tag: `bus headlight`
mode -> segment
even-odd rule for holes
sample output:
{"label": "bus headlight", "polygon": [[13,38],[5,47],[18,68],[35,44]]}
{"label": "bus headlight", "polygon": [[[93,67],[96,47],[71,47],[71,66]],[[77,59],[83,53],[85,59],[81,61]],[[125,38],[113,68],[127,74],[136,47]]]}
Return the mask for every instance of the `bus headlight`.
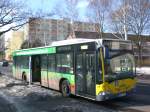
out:
{"label": "bus headlight", "polygon": [[110,94],[110,92],[106,91],[102,91],[104,92],[101,92],[98,94],[104,96]]}

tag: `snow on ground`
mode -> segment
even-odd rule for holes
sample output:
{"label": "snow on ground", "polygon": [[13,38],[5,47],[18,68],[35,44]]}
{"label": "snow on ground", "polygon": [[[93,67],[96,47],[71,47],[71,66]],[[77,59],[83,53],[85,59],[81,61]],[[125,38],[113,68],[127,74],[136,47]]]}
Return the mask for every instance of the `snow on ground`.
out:
{"label": "snow on ground", "polygon": [[142,74],[146,75],[150,74],[150,67],[139,67],[141,68],[137,67],[136,70],[137,74],[138,74],[142,75],[140,74],[144,75]]}
{"label": "snow on ground", "polygon": [[[26,83],[21,82],[23,81],[15,80],[14,78],[10,77],[7,75],[0,75],[0,105],[0,112],[115,112],[117,111],[110,108],[108,108],[98,103],[97,104],[90,101],[86,99],[74,98],[71,97],[67,98],[62,97],[61,93],[57,91],[52,90],[36,85],[29,85]],[[4,106],[1,107],[2,103]],[[1,110],[5,110],[3,111],[1,111]]]}
{"label": "snow on ground", "polygon": [[[0,67],[0,71],[6,75],[1,75],[0,73],[0,107],[0,112],[116,112],[117,110],[113,108],[109,108],[105,102],[100,102],[98,103],[90,101],[86,99],[85,100],[79,97],[73,97],[65,98],[61,96],[60,92],[41,87],[42,86],[34,85],[29,85],[26,83],[21,82],[23,81],[16,80],[13,78],[12,77],[12,73],[11,66],[7,67]],[[147,77],[149,73],[150,75],[150,67],[140,67],[142,68],[137,68],[137,72],[140,74],[148,74],[146,75]],[[5,110],[3,111],[1,111],[1,110]]]}

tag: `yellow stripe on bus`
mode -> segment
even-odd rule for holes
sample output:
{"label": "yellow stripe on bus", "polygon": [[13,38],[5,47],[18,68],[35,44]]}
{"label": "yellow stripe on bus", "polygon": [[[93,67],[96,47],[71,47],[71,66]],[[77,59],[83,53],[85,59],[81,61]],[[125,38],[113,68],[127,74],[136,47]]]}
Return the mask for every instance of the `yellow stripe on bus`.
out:
{"label": "yellow stripe on bus", "polygon": [[102,48],[100,48],[100,56],[102,63],[102,74],[103,82],[105,82],[105,76],[104,78],[105,73],[104,66],[104,60],[102,52]]}

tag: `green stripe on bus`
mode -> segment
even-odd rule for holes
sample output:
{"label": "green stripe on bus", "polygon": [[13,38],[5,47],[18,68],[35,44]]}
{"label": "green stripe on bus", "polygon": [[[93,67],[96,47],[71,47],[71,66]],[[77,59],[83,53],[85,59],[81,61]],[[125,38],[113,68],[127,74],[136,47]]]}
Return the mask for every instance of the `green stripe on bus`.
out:
{"label": "green stripe on bus", "polygon": [[[42,79],[47,79],[47,77],[48,77],[49,80],[51,80],[51,79],[61,79],[61,78],[66,78],[70,82],[70,84],[75,84],[75,75],[72,74],[57,73],[57,72],[48,72],[48,74],[47,74],[47,72],[44,73],[44,71],[41,71],[41,77]],[[48,76],[47,76],[48,75]]]}
{"label": "green stripe on bus", "polygon": [[41,54],[45,54],[56,53],[56,47],[52,47],[50,48],[36,48],[30,49],[20,50],[13,53],[13,56],[17,56],[26,55],[32,55]]}

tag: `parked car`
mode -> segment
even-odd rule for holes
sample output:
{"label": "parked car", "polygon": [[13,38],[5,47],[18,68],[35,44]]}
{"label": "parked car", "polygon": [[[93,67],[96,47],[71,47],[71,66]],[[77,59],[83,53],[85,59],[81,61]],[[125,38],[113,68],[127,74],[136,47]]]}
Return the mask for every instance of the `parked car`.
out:
{"label": "parked car", "polygon": [[10,64],[9,63],[7,60],[3,60],[2,62],[2,66],[5,67],[6,67]]}

